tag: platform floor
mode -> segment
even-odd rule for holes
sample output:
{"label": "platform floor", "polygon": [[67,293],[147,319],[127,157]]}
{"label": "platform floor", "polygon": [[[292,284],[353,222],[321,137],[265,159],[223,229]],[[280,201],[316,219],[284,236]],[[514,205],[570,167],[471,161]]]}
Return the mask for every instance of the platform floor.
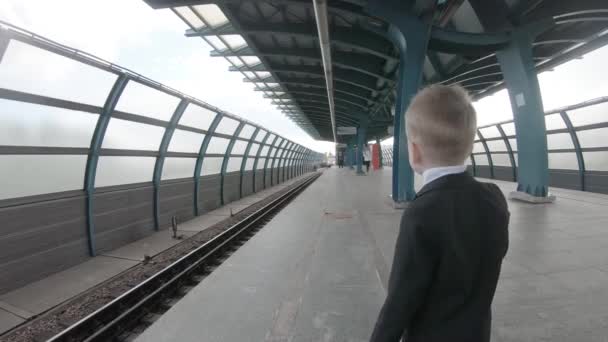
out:
{"label": "platform floor", "polygon": [[[144,238],[114,250],[106,252],[85,262],[4,294],[0,294],[0,334],[20,324],[29,318],[46,311],[61,303],[114,276],[143,261],[145,256],[154,256],[184,240],[172,239],[172,231],[165,229]],[[185,238],[193,235],[229,217],[231,212],[235,214],[253,204],[282,189],[301,178],[297,177],[225,205],[215,210],[178,225],[178,234]]]}
{"label": "platform floor", "polygon": [[[257,234],[138,338],[138,342],[181,341],[367,341],[384,297],[401,211],[393,209],[388,195],[390,191],[390,169],[372,172],[369,176],[355,176],[351,170],[334,168],[327,171]],[[608,201],[608,196],[553,188],[557,203],[545,205],[532,205],[519,202],[509,202],[511,217],[510,236],[511,242],[494,302],[493,341],[608,341]],[[496,182],[506,194],[516,186],[512,183]]]}

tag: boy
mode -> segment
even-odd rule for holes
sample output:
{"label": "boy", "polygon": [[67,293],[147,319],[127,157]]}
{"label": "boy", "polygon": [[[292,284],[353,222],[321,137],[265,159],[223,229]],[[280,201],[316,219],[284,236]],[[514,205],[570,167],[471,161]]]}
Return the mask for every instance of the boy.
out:
{"label": "boy", "polygon": [[495,185],[478,182],[466,172],[465,160],[471,154],[476,128],[476,113],[465,90],[460,87],[433,85],[422,90],[413,98],[406,115],[406,127],[408,139],[409,161],[413,169],[424,177],[424,185],[402,216],[388,287],[388,293],[371,338],[372,342],[404,340],[410,342],[486,342],[490,340],[491,318],[491,304],[499,276],[502,261],[508,247],[508,228],[509,214],[505,198]]}

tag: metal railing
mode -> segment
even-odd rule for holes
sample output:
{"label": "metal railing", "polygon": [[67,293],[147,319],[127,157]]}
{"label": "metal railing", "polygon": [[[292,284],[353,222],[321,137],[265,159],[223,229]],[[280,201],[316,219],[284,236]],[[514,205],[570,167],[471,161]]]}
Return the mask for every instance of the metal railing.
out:
{"label": "metal railing", "polygon": [[[602,97],[569,106],[550,110],[545,113],[546,131],[548,143],[550,182],[552,186],[562,187],[585,191],[602,192],[608,193],[608,97]],[[478,127],[474,148],[469,161],[471,169],[475,176],[511,181],[517,181],[517,146],[514,120],[509,120]],[[392,166],[392,146],[383,146],[383,156],[385,165]]]}
{"label": "metal railing", "polygon": [[[0,208],[22,205],[68,197],[84,192],[86,199],[88,248],[91,255],[95,255],[95,193],[102,191],[125,190],[139,187],[150,182],[154,188],[154,219],[156,230],[160,227],[159,193],[162,181],[184,178],[168,175],[167,162],[176,162],[194,165],[188,177],[195,181],[193,210],[197,216],[200,212],[199,191],[201,177],[212,174],[220,174],[222,188],[226,174],[240,171],[240,194],[242,194],[243,173],[263,171],[263,177],[269,171],[273,180],[278,167],[289,167],[301,173],[311,170],[320,163],[322,155],[253,123],[127,69],[84,52],[71,48],[5,22],[0,21],[0,73],[17,73],[21,70],[27,70],[27,65],[13,66],[14,59],[7,60],[7,56],[18,53],[27,45],[32,53],[77,63],[78,67],[90,69],[106,78],[114,80],[104,103],[92,104],[74,100],[68,96],[53,96],[5,86],[10,80],[0,83],[0,110],[9,115],[15,102],[35,106],[36,111],[46,113],[54,110],[96,117],[89,145],[72,146],[68,143],[51,143],[47,145],[4,143],[0,142],[0,176],[4,164],[11,167],[7,171],[29,168],[25,164],[21,167],[19,157],[28,156],[42,160],[48,157],[49,163],[40,168],[40,179],[51,166],[60,167],[61,157],[74,156],[85,159],[83,185],[55,189],[49,192],[36,188],[37,179],[18,179],[20,175],[15,174],[13,179],[1,179],[0,184],[11,182],[23,183],[34,190],[12,193],[9,187],[0,188]],[[100,162],[108,160],[120,161],[125,157],[133,159],[135,164],[152,157],[149,178],[141,182],[122,182],[115,174],[107,186],[99,186],[99,170],[108,166]],[[127,111],[119,107],[126,91],[134,92],[135,88],[175,103],[170,113],[163,114],[163,119],[149,113]],[[106,147],[108,129],[114,129],[112,122],[127,122],[127,127],[138,128],[133,132],[123,129],[122,140],[114,145],[130,146],[139,140],[150,139],[145,134],[138,136],[139,128],[144,132],[162,129],[157,149],[118,147]],[[198,152],[187,152],[172,150],[171,145],[177,132],[201,140],[200,144],[192,148]],[[182,121],[183,115],[189,113],[206,112],[211,123],[206,127]],[[223,153],[206,153],[210,145],[220,146],[223,138],[230,140]],[[6,119],[21,120],[21,125],[27,125],[30,113],[22,112]],[[230,132],[215,130],[223,124],[235,121],[237,127]],[[70,84],[85,91],[97,83],[95,79],[89,84]],[[214,159],[222,160],[221,165],[214,168],[209,163]],[[50,63],[42,67],[52,70],[58,65]],[[138,98],[143,102],[155,102],[155,98]],[[263,168],[257,168],[260,159],[265,159]],[[124,173],[133,172],[125,166]],[[203,113],[198,118],[203,119]]]}

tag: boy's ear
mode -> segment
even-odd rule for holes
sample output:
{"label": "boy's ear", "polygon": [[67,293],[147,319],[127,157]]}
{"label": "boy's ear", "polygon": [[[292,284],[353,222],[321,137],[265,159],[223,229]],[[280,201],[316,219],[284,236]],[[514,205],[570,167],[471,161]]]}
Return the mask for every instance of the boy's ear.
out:
{"label": "boy's ear", "polygon": [[424,159],[420,145],[414,142],[408,141],[409,157],[410,164],[413,170],[418,174],[422,174],[424,170]]}

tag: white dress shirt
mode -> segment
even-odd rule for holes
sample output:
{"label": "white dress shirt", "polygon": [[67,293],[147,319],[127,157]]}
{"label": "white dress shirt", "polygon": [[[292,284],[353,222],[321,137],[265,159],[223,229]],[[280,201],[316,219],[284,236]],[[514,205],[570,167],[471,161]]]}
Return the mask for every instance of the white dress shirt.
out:
{"label": "white dress shirt", "polygon": [[424,171],[422,175],[423,177],[423,186],[424,186],[439,178],[452,174],[457,174],[462,173],[466,171],[467,167],[466,165],[459,165],[457,166],[451,166],[431,168]]}

